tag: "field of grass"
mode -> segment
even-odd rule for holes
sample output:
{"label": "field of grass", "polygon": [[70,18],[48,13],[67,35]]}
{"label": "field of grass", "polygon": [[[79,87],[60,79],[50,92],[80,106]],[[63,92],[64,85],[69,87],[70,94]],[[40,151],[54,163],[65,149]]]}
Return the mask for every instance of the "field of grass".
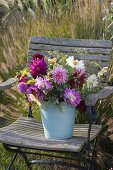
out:
{"label": "field of grass", "polygon": [[[26,65],[27,58],[27,54],[28,46],[31,36],[35,35],[39,36],[58,37],[76,38],[97,39],[110,39],[111,33],[107,31],[107,27],[109,24],[109,20],[103,20],[103,18],[106,14],[105,11],[111,4],[106,0],[100,1],[94,0],[80,0],[74,1],[70,0],[62,1],[54,0],[54,5],[52,0],[48,1],[40,0],[38,5],[35,0],[28,1],[24,1],[18,0],[16,4],[9,0],[9,1],[0,2],[1,7],[0,10],[6,11],[6,15],[2,19],[2,23],[0,29],[0,82],[4,81],[10,77],[14,77],[16,73]],[[8,89],[0,93],[0,127],[10,123],[14,120],[21,115],[27,115],[27,109],[28,107],[25,101],[25,98],[17,92],[16,88],[11,88],[13,89]],[[5,170],[7,166],[10,159],[10,154],[5,152],[2,146],[0,146],[0,170]],[[21,158],[18,158],[15,164],[15,170],[24,170],[25,167]],[[37,113],[38,108],[34,109],[34,113],[39,120],[40,117],[38,111]],[[107,111],[109,117],[111,113],[111,102],[109,102],[110,106]],[[104,111],[106,109],[102,106]]]}

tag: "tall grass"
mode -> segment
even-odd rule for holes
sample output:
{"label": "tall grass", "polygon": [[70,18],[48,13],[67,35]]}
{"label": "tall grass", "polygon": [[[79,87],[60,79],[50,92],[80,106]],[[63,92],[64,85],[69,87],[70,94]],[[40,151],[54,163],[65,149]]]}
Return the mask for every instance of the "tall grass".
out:
{"label": "tall grass", "polygon": [[39,4],[35,5],[36,9],[33,14],[32,6],[34,6],[29,3],[23,3],[20,1],[18,1],[18,4],[13,10],[11,4],[9,7],[9,12],[3,23],[2,28],[1,26],[0,47],[1,47],[0,52],[1,57],[0,58],[0,72],[2,79],[7,78],[7,75],[4,76],[4,72],[7,73],[9,69],[11,73],[11,76],[14,72],[11,71],[11,67],[20,67],[23,62],[23,57],[27,55],[28,44],[31,36],[34,35],[42,36],[57,37],[81,38],[104,39],[109,39],[109,34],[105,31],[106,25],[106,21],[102,21],[103,15],[102,10],[105,6],[109,6],[107,0],[100,4],[97,0],[87,0],[83,1],[79,0],[72,3],[72,0],[64,1],[60,1],[54,0],[54,6],[51,0],[47,1],[42,0]]}
{"label": "tall grass", "polygon": [[[51,0],[46,1],[44,0],[37,1],[35,0],[24,1],[20,0],[14,1],[9,0],[0,2],[0,6],[4,7],[5,12],[2,17],[1,21],[0,34],[0,81],[3,81],[10,77],[15,76],[16,72],[21,69],[26,65],[27,57],[28,44],[32,35],[54,37],[82,38],[91,39],[110,39],[110,33],[105,31],[109,22],[106,20],[102,20],[104,16],[103,9],[109,7],[108,0],[99,1],[95,0]],[[11,117],[12,121],[14,120],[13,118],[17,117],[21,114],[27,114],[27,106],[23,97],[18,94],[15,88],[10,90],[6,90],[0,94],[1,99],[0,102],[0,115],[4,115],[7,121]],[[2,169],[6,163],[6,162],[10,160],[6,158],[6,160],[2,160],[3,162]],[[24,169],[23,165],[18,165],[19,169]],[[1,159],[5,159],[3,154]],[[110,109],[109,113],[112,111]]]}

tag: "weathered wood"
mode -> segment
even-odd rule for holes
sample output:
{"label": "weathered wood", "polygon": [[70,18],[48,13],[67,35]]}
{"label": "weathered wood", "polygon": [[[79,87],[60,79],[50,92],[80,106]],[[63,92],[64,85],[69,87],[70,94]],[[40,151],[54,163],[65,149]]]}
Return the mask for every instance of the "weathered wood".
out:
{"label": "weathered wood", "polygon": [[[79,152],[84,144],[87,140],[87,136],[89,124],[81,124],[75,125],[73,135],[74,136],[70,139],[61,140],[45,139],[44,135],[43,128],[42,124],[34,119],[33,118],[21,117],[20,119],[8,126],[0,129],[0,142],[3,143],[1,142],[15,146],[26,147],[33,149],[39,149],[49,150],[64,151]],[[101,126],[99,125],[94,125],[92,126],[91,135],[91,140],[93,140],[101,130]]]}
{"label": "weathered wood", "polygon": [[99,48],[86,48],[88,47],[84,48],[76,47],[65,46],[55,45],[57,46],[53,45],[39,44],[34,44],[30,43],[29,48],[31,50],[37,51],[35,50],[39,49],[37,50],[50,51],[56,51],[56,50],[60,52],[77,53],[93,54],[102,54],[107,55],[111,54],[111,49]]}
{"label": "weathered wood", "polygon": [[[104,61],[109,61],[110,60],[110,56],[108,55],[97,55],[91,54],[93,55],[89,54],[80,54],[68,53],[64,53],[68,56],[73,56],[76,58],[74,59],[85,60],[89,60]],[[30,55],[31,56],[37,53],[41,54],[45,56],[49,56],[48,57],[51,55],[47,52],[35,51],[31,51],[31,49],[28,53],[30,59]]]}
{"label": "weathered wood", "polygon": [[3,90],[11,87],[15,84],[13,83],[16,83],[18,79],[16,78],[11,78],[6,81],[2,83],[0,83],[0,90]]}
{"label": "weathered wood", "polygon": [[31,43],[38,44],[45,44],[58,45],[75,47],[91,47],[95,48],[93,47],[102,48],[110,48],[110,50],[112,46],[112,42],[109,40],[99,40],[83,39],[76,39],[60,38],[53,38],[43,37],[33,36],[31,39]]}
{"label": "weathered wood", "polygon": [[87,106],[94,106],[99,99],[103,99],[108,97],[113,94],[113,87],[111,86],[106,86],[108,87],[103,87],[105,88],[98,93],[94,94],[90,94],[86,97],[86,101],[85,102]]}

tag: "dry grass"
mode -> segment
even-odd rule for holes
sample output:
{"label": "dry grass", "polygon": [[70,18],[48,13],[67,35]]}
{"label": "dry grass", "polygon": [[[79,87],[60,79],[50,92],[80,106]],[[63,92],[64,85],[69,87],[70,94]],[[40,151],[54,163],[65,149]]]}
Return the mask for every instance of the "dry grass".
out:
{"label": "dry grass", "polygon": [[[42,36],[57,37],[82,38],[85,38],[90,39],[88,38],[97,39],[109,39],[109,34],[105,31],[106,27],[106,21],[102,21],[103,15],[102,10],[106,7],[108,6],[107,0],[102,3],[100,3],[96,0],[87,0],[83,1],[79,0],[72,6],[69,6],[69,2],[67,1],[68,6],[60,3],[59,3],[56,10],[58,12],[53,12],[53,7],[50,3],[49,10],[47,7],[47,3],[45,6],[43,3],[43,12],[44,10],[43,14],[42,11],[38,9],[37,13],[36,10],[34,15],[31,11],[28,11],[24,14],[16,9],[9,14],[6,19],[2,28],[1,27],[0,46],[0,56],[1,54],[0,61],[0,71],[1,79],[5,79],[7,78],[6,74],[10,72],[11,77],[14,73],[15,72],[11,69],[15,67],[17,70],[21,68],[23,64],[23,59],[27,60],[26,59],[27,52],[29,40],[32,35]],[[23,17],[23,20],[19,19]],[[4,30],[1,29],[4,28]],[[46,10],[45,8],[46,5]]]}
{"label": "dry grass", "polygon": [[[11,5],[5,1],[5,7],[7,15],[5,17],[2,25],[0,29],[0,81],[3,81],[10,77],[15,76],[16,72],[24,67],[26,63],[28,46],[30,39],[32,35],[54,37],[66,37],[70,38],[103,39],[110,39],[110,34],[106,30],[107,24],[108,26],[107,20],[103,21],[102,19],[104,15],[102,11],[109,6],[108,0],[104,0],[100,3],[96,0],[77,0],[73,5],[71,0],[67,0],[65,4],[63,1],[54,0],[57,5],[52,5],[51,0],[47,4],[45,0],[40,0],[41,4],[39,5],[33,4],[28,4],[26,0],[23,4],[21,0],[18,0],[16,6],[14,6],[14,1],[9,1],[13,4]],[[16,89],[12,89],[11,91],[5,91],[0,94],[0,104],[1,102],[0,110],[0,114],[4,116],[8,120],[12,121],[21,114],[27,114],[27,105],[25,105],[25,101],[23,97],[17,93]],[[5,153],[1,147],[0,152],[1,157],[0,168],[2,170],[6,169],[9,161],[8,154]],[[19,158],[15,166],[20,170],[25,168],[25,167]],[[109,114],[112,113],[110,109]]]}

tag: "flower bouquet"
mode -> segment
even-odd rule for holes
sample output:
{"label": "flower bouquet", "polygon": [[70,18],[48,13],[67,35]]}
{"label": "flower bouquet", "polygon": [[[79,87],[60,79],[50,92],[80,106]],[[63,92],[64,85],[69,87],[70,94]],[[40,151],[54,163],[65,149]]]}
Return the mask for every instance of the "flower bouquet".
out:
{"label": "flower bouquet", "polygon": [[72,137],[73,131],[74,126],[76,109],[78,109],[82,112],[86,111],[85,110],[85,104],[82,97],[85,93],[87,91],[97,87],[98,81],[96,75],[92,75],[90,76],[86,75],[86,71],[84,61],[80,60],[81,61],[75,60],[73,56],[68,56],[62,53],[56,52],[52,52],[50,57],[43,56],[37,53],[33,55],[27,67],[17,75],[19,82],[17,86],[19,92],[24,93],[29,103],[35,102],[39,105],[41,112],[42,121],[46,138],[64,139]]}

